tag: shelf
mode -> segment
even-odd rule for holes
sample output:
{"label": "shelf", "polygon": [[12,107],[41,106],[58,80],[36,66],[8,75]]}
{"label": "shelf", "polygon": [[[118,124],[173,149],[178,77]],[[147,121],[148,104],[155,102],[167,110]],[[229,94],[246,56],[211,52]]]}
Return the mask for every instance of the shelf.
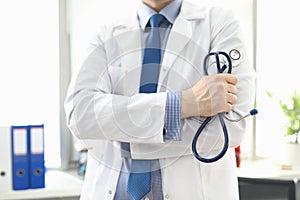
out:
{"label": "shelf", "polygon": [[83,182],[80,178],[72,175],[66,172],[53,170],[46,171],[45,179],[45,183],[46,187],[41,189],[33,189],[14,191],[12,190],[4,193],[0,193],[0,200],[14,200],[35,199],[51,199],[60,198],[62,199],[72,197],[77,197],[79,198]]}

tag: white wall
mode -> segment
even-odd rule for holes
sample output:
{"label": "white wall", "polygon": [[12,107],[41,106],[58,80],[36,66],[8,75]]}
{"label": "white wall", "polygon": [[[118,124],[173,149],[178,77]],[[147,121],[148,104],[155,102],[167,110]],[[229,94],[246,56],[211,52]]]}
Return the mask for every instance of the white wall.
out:
{"label": "white wall", "polygon": [[0,89],[1,93],[0,104],[0,126],[45,124],[45,161],[46,167],[58,167],[60,163],[59,107],[59,52],[58,1],[48,0],[25,0],[0,0],[0,23],[1,27],[0,38]]}

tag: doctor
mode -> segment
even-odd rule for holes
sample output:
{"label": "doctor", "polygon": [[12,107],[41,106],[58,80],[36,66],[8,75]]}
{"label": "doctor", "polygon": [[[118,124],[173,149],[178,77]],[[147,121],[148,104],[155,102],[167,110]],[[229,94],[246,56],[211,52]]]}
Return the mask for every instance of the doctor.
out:
{"label": "doctor", "polygon": [[[74,136],[78,138],[89,150],[88,162],[81,199],[102,200],[130,200],[134,196],[128,187],[130,177],[133,173],[133,164],[136,160],[151,164],[146,174],[150,171],[150,189],[140,199],[205,200],[239,200],[234,147],[241,144],[247,131],[249,119],[238,122],[226,122],[229,135],[229,148],[225,156],[216,162],[208,164],[200,162],[193,157],[191,147],[192,140],[200,124],[190,117],[204,118],[224,111],[232,118],[236,118],[247,112],[253,107],[254,97],[254,71],[249,64],[241,36],[239,23],[230,12],[209,5],[202,0],[196,5],[184,0],[140,0],[137,12],[101,26],[90,46],[89,53],[81,68],[71,81],[65,103],[65,108],[68,126]],[[223,51],[227,52],[236,48],[241,53],[241,58],[233,63],[233,74],[217,74],[213,62],[208,66],[209,75],[204,77],[203,61],[208,52]],[[217,120],[212,120],[202,134],[198,143],[200,153],[206,156],[215,155],[223,146],[222,129]],[[148,58],[149,38],[153,37],[155,27],[159,27],[159,40],[155,39],[152,44],[159,42],[159,48],[153,47],[155,56],[150,62],[144,61]],[[141,83],[155,85],[155,91],[143,91]],[[156,25],[151,24],[152,16],[158,13],[161,19]],[[138,187],[144,187],[144,182],[138,182]],[[153,68],[159,73],[155,75]],[[145,65],[155,66],[149,68]]]}

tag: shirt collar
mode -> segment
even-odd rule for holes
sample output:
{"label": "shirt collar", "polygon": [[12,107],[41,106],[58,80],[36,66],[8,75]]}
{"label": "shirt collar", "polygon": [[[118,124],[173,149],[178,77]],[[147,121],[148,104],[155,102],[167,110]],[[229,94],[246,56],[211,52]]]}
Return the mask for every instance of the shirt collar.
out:
{"label": "shirt collar", "polygon": [[[162,14],[171,24],[173,24],[180,11],[182,0],[175,0],[169,4],[165,7],[158,13]],[[139,3],[138,12],[139,24],[142,29],[144,30],[151,16],[157,13],[157,12],[142,2]]]}

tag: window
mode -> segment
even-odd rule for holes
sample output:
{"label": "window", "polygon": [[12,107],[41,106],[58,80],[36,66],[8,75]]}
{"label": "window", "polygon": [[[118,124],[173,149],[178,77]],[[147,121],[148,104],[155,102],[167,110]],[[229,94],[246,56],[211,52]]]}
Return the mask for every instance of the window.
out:
{"label": "window", "polygon": [[[300,17],[298,2],[297,0],[277,1],[267,0],[257,1],[257,70],[258,74],[257,83],[257,102],[260,113],[257,117],[257,127],[256,131],[257,143],[256,152],[258,156],[274,158],[278,159],[282,149],[274,147],[282,144],[284,132],[282,129],[285,118],[279,107],[278,100],[290,97],[294,89],[299,91],[300,79],[297,71],[298,65],[297,61],[300,41],[299,37],[300,31],[296,26]],[[273,94],[272,98],[268,97],[266,90],[268,90]]]}
{"label": "window", "polygon": [[44,124],[45,128],[45,163],[46,167],[59,167],[61,162],[60,157],[59,106],[59,24],[58,5],[59,1],[49,0],[2,0],[0,3],[0,22],[1,26],[0,43],[0,89],[1,93],[0,108],[0,126]]}

